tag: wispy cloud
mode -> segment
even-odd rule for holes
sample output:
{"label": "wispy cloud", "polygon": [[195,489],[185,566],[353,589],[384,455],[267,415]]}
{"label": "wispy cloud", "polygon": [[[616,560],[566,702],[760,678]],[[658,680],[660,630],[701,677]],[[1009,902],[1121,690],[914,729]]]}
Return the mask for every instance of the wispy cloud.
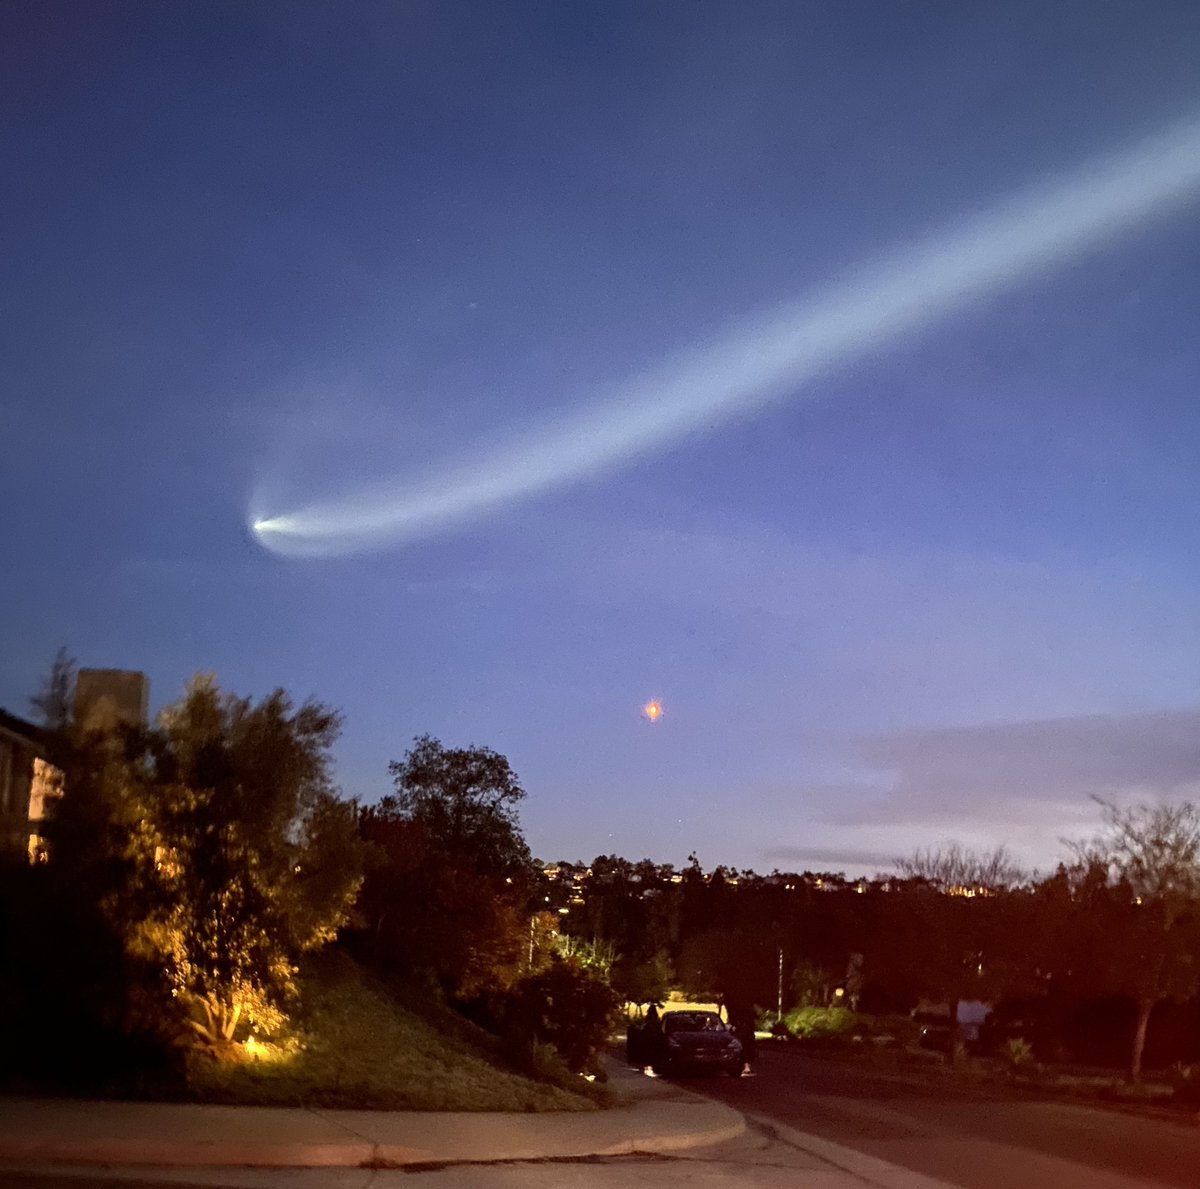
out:
{"label": "wispy cloud", "polygon": [[998,817],[1018,820],[1052,806],[1078,805],[1092,795],[1117,798],[1194,796],[1200,788],[1200,709],[1120,716],[1097,715],[1024,722],[906,731],[864,742],[858,751],[861,762],[887,780],[889,787],[884,795],[843,815],[846,821],[911,821],[926,817],[994,820]]}
{"label": "wispy cloud", "polygon": [[858,871],[883,871],[891,868],[897,855],[882,850],[856,849],[852,847],[817,846],[796,846],[773,848],[762,852],[765,860],[797,866],[802,869],[839,871],[850,869]]}
{"label": "wispy cloud", "polygon": [[1023,864],[1046,870],[1066,854],[1064,840],[1088,837],[1100,824],[1094,796],[1118,801],[1200,799],[1200,709],[1129,715],[1094,715],[971,726],[909,730],[863,739],[848,747],[847,762],[860,765],[861,780],[794,788],[791,794],[795,833],[813,843],[763,848],[765,859],[842,868],[859,873],[890,869],[896,859],[923,847],[959,842],[981,850],[1005,844]]}

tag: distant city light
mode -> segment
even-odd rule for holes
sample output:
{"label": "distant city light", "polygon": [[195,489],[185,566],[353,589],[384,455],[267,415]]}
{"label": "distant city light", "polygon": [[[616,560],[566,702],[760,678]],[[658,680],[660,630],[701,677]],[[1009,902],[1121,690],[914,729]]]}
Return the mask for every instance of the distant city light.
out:
{"label": "distant city light", "polygon": [[656,700],[652,700],[643,707],[643,714],[652,724],[660,718],[663,713],[663,709],[661,703]]}

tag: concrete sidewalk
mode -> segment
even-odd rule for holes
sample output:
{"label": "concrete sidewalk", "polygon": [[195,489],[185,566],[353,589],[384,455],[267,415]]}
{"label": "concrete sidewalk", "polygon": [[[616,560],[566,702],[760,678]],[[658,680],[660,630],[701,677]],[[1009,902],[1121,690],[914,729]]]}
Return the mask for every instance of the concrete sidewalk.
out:
{"label": "concrete sidewalk", "polygon": [[665,1154],[727,1141],[744,1133],[746,1121],[733,1109],[613,1063],[609,1063],[609,1085],[627,1105],[606,1111],[554,1114],[442,1113],[307,1109],[45,1099],[0,1099],[0,1165],[118,1165],[130,1167],[376,1168],[646,1153]]}

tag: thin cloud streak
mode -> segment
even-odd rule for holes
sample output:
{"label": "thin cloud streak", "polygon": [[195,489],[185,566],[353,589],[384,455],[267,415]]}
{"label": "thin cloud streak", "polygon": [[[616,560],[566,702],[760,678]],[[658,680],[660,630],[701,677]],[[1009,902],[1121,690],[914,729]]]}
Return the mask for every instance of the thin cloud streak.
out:
{"label": "thin cloud streak", "polygon": [[1092,715],[1050,720],[907,731],[859,742],[854,757],[871,781],[803,796],[825,831],[898,831],[915,846],[955,840],[978,846],[999,838],[1024,860],[1048,864],[1063,854],[1062,838],[1087,836],[1100,823],[1095,796],[1120,802],[1196,799],[1200,794],[1200,709],[1129,715]]}
{"label": "thin cloud streak", "polygon": [[880,851],[855,849],[851,847],[821,846],[806,847],[795,846],[774,848],[763,851],[763,858],[769,862],[779,863],[800,864],[807,870],[836,871],[851,868],[863,870],[868,869],[880,872],[893,869],[897,855]]}
{"label": "thin cloud streak", "polygon": [[1026,868],[1046,870],[1068,856],[1068,841],[1089,838],[1101,825],[1096,796],[1119,803],[1200,800],[1200,709],[1125,715],[1085,715],[1054,719],[903,731],[860,740],[848,748],[847,760],[858,766],[862,777],[835,784],[795,786],[787,800],[777,798],[772,814],[777,832],[814,840],[812,845],[768,845],[759,850],[765,860],[865,874],[894,870],[896,859],[922,848],[956,844],[987,851],[1002,843]]}

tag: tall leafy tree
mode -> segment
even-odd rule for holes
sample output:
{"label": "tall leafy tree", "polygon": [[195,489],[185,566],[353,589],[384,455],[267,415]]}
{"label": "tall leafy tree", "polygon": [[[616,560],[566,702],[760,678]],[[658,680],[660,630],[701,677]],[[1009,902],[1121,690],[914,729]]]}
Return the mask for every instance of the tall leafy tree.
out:
{"label": "tall leafy tree", "polygon": [[163,711],[156,727],[122,752],[109,754],[105,775],[110,821],[115,822],[127,875],[108,897],[108,908],[133,956],[160,968],[172,998],[197,1036],[216,1046],[233,1040],[240,1024],[268,1030],[281,1021],[301,955],[328,943],[347,921],[362,878],[363,848],[357,833],[354,804],[339,799],[331,783],[329,750],[341,727],[338,714],[312,701],[297,708],[281,689],[256,703],[221,691],[212,677],[200,676],[192,681],[181,700]]}
{"label": "tall leafy tree", "polygon": [[451,994],[464,999],[509,988],[530,966],[529,955],[536,931],[535,912],[545,904],[534,900],[534,865],[518,822],[517,807],[526,794],[505,757],[485,747],[448,748],[429,735],[418,737],[403,759],[389,765],[397,791],[360,814],[360,830],[378,855],[368,874],[361,902],[363,925],[357,938],[363,958],[381,969],[432,976]]}
{"label": "tall leafy tree", "polygon": [[526,795],[506,757],[486,747],[448,748],[428,734],[416,738],[402,761],[394,761],[388,766],[395,783],[394,807],[398,815],[418,826],[430,844],[481,875],[528,878],[533,861],[519,826],[517,807]]}

